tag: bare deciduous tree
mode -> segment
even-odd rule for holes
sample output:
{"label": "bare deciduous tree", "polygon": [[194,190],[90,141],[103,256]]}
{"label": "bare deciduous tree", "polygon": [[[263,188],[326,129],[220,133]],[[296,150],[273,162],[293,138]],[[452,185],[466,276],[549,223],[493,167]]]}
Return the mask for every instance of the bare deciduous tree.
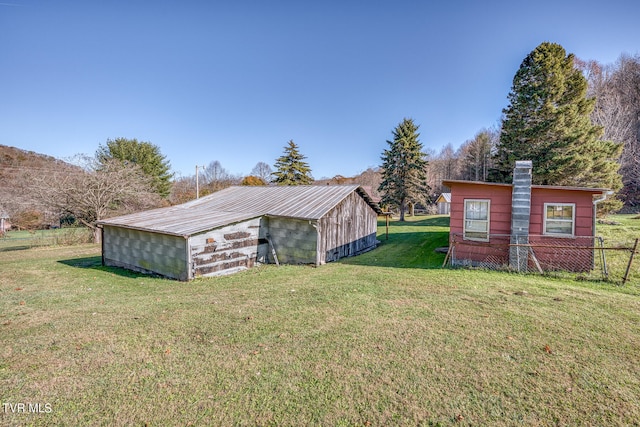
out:
{"label": "bare deciduous tree", "polygon": [[60,215],[69,214],[82,223],[93,230],[95,242],[100,242],[100,234],[96,222],[114,215],[124,214],[159,206],[161,202],[158,194],[154,192],[151,180],[139,167],[131,164],[126,165],[118,161],[109,161],[99,164],[92,158],[84,158],[84,170],[56,172],[45,176],[32,175],[29,181],[32,196]]}
{"label": "bare deciduous tree", "polygon": [[465,142],[458,150],[457,155],[459,160],[460,178],[465,180],[486,181],[488,177],[488,173],[492,166],[492,156],[494,152],[496,144],[499,139],[499,131],[483,129],[476,134],[474,138]]}
{"label": "bare deciduous tree", "polygon": [[196,187],[195,176],[180,177],[174,179],[172,184],[172,188],[169,200],[172,205],[179,204],[187,202],[196,198]]}
{"label": "bare deciduous tree", "polygon": [[427,175],[429,186],[434,190],[436,194],[444,191],[445,189],[442,184],[442,180],[457,179],[460,177],[459,170],[459,160],[457,154],[453,149],[452,145],[449,143],[441,149],[441,151],[436,155],[432,157],[427,167],[428,171]]}
{"label": "bare deciduous tree", "polygon": [[251,171],[251,175],[261,178],[264,182],[269,183],[271,180],[273,170],[267,163],[263,162],[258,162]]}
{"label": "bare deciduous tree", "polygon": [[205,195],[226,188],[239,182],[240,178],[234,176],[225,169],[218,160],[216,160],[209,163],[204,169],[202,176],[201,192],[200,195]]}
{"label": "bare deciduous tree", "polygon": [[603,139],[618,142],[624,144],[623,153],[620,159],[620,170],[624,186],[622,192],[629,206],[640,206],[640,56],[621,55],[615,64],[608,66],[603,66],[595,61],[581,61],[578,65],[588,79],[589,87],[589,95],[596,98],[596,104],[591,117],[593,122],[604,127]]}

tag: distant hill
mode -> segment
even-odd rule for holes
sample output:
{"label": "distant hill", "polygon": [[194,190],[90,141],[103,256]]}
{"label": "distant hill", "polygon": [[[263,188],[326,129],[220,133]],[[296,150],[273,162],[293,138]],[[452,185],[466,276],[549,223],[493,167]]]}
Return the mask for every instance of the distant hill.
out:
{"label": "distant hill", "polygon": [[329,179],[322,179],[313,181],[315,185],[340,185],[355,184],[363,186],[368,193],[376,200],[379,200],[380,196],[377,190],[381,180],[381,174],[378,168],[369,168],[355,177],[345,177],[341,175],[337,175]]}
{"label": "distant hill", "polygon": [[41,176],[72,169],[79,168],[54,157],[10,146],[0,145],[0,211],[4,211],[12,217],[24,211],[40,211],[44,209],[30,198],[28,187],[29,175],[36,174]]}

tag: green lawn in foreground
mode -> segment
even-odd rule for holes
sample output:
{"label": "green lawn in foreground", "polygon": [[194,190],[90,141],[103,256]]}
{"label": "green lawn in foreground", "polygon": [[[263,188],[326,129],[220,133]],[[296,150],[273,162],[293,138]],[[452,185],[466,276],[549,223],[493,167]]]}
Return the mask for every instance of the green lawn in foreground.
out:
{"label": "green lawn in foreground", "polygon": [[50,404],[51,413],[15,414],[0,407],[0,425],[568,425],[632,425],[640,420],[640,287],[493,272],[439,269],[444,255],[431,252],[434,247],[446,245],[447,223],[442,217],[419,217],[404,224],[392,223],[389,240],[368,254],[316,268],[304,266],[265,266],[230,276],[184,283],[138,275],[124,270],[100,267],[99,248],[93,245],[0,252],[0,402]]}

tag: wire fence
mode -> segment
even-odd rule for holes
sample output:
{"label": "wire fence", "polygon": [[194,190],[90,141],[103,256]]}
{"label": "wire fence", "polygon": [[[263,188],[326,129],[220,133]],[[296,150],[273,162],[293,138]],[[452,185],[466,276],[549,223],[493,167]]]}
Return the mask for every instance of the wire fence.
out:
{"label": "wire fence", "polygon": [[640,284],[640,270],[637,259],[640,251],[639,239],[630,239],[618,241],[606,240],[601,237],[587,237],[561,238],[544,235],[528,235],[517,239],[507,235],[490,235],[488,241],[469,240],[459,233],[451,233],[450,243],[444,265],[459,267],[484,268],[494,270],[503,270],[559,276],[572,276],[578,279],[589,280],[602,280],[622,284]]}
{"label": "wire fence", "polygon": [[0,252],[27,249],[35,247],[82,244],[93,242],[93,237],[92,233],[89,229],[80,227],[75,228],[66,228],[50,230],[40,230],[32,232],[22,231],[10,231],[0,234]]}

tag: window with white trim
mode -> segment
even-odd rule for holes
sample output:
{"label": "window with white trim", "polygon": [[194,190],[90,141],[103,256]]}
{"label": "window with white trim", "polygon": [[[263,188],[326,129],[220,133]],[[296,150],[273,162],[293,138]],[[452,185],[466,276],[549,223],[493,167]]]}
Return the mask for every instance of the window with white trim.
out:
{"label": "window with white trim", "polygon": [[463,238],[467,240],[489,241],[490,219],[490,200],[478,199],[464,199],[464,217]]}
{"label": "window with white trim", "polygon": [[575,203],[544,203],[544,213],[543,234],[548,235],[570,237],[574,237],[575,225]]}

